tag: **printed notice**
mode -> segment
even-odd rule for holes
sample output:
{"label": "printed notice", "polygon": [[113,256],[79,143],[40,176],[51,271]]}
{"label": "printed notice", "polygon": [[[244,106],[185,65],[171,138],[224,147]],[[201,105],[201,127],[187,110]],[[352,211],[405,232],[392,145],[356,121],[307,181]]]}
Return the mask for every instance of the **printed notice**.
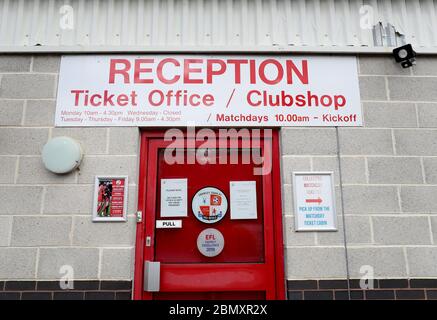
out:
{"label": "printed notice", "polygon": [[187,179],[161,179],[161,217],[187,217]]}
{"label": "printed notice", "polygon": [[247,219],[257,219],[257,208],[256,185],[256,181],[230,181],[230,204],[231,202],[230,210],[231,218],[232,220]]}
{"label": "printed notice", "polygon": [[293,181],[295,205],[295,227],[296,231],[336,231],[336,217],[333,187],[333,173],[326,173],[311,172],[307,173],[293,173]]}

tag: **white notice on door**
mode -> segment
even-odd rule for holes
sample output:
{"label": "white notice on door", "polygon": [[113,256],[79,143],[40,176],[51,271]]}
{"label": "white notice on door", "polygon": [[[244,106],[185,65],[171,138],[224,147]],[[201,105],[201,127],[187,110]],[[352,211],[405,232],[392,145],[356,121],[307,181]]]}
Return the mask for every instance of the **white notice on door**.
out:
{"label": "white notice on door", "polygon": [[161,179],[161,217],[186,217],[188,212],[187,211],[187,179]]}
{"label": "white notice on door", "polygon": [[243,219],[257,219],[257,208],[256,185],[256,181],[230,181],[230,216],[232,220]]}

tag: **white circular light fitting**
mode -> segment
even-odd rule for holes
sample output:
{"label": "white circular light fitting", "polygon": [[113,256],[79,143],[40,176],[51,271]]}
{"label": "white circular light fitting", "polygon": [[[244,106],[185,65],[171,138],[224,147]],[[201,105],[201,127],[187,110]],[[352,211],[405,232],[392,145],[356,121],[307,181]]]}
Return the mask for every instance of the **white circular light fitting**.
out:
{"label": "white circular light fitting", "polygon": [[79,143],[73,139],[65,136],[61,136],[50,139],[43,148],[42,155],[42,159],[46,169],[54,173],[61,174],[69,173],[75,169],[80,165],[83,155],[81,147]]}

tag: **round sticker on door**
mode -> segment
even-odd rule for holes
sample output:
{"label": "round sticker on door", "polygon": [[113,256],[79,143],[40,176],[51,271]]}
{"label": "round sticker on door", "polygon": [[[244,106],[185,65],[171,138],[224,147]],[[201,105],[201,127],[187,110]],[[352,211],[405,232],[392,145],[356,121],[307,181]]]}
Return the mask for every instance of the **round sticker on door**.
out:
{"label": "round sticker on door", "polygon": [[228,202],[226,197],[222,191],[216,188],[212,187],[205,187],[207,188],[200,189],[194,196],[192,200],[192,210],[197,219],[205,223],[214,223],[219,221],[223,218],[227,211],[228,206]]}
{"label": "round sticker on door", "polygon": [[222,234],[219,230],[213,228],[209,228],[202,231],[199,235],[197,239],[197,245],[198,249],[204,256],[209,257],[214,257],[220,254],[224,247],[224,238]]}

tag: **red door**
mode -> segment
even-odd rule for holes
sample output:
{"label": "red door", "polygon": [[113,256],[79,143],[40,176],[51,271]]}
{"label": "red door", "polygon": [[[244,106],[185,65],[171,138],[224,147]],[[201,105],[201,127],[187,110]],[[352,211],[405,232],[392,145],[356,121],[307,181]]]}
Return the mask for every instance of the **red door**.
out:
{"label": "red door", "polygon": [[[137,227],[137,238],[135,284],[135,299],[284,299],[284,284],[282,243],[282,224],[280,208],[280,188],[277,197],[273,197],[274,185],[279,183],[279,166],[272,165],[273,169],[261,175],[259,170],[262,165],[251,156],[251,151],[244,142],[236,136],[220,143],[221,148],[211,152],[203,153],[202,162],[196,161],[196,151],[203,143],[186,136],[180,142],[164,141],[161,134],[151,134],[144,131],[142,139],[139,198],[139,208],[143,213],[143,221]],[[176,181],[166,179],[186,179],[187,192],[186,217],[163,217],[161,213],[161,198],[162,194],[161,181]],[[247,181],[256,189],[256,215],[250,219],[235,219],[236,215],[231,216],[230,183]],[[149,262],[159,262],[159,288],[149,292],[144,284],[144,266]],[[276,132],[272,138],[250,138],[266,159],[279,150],[273,146],[278,141]],[[171,225],[175,220],[183,226],[179,228],[157,228],[157,222],[169,221]],[[176,147],[171,161],[166,160],[165,151],[169,147]],[[210,253],[202,249],[205,243],[211,243],[219,249]]]}

